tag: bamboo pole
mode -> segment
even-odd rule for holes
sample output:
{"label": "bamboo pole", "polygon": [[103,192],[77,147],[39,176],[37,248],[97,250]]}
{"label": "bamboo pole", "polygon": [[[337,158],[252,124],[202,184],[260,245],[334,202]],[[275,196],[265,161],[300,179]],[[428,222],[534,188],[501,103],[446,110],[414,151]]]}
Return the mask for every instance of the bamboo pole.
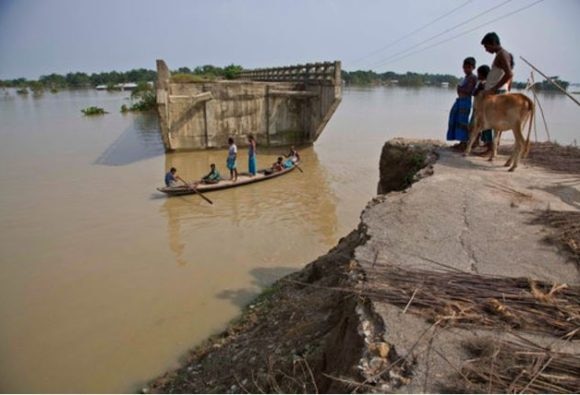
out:
{"label": "bamboo pole", "polygon": [[533,69],[543,76],[545,78],[554,85],[565,94],[578,105],[580,106],[580,102],[566,91],[566,90],[553,80],[534,66],[524,58],[520,56],[520,59],[524,61],[527,64]]}
{"label": "bamboo pole", "polygon": [[547,122],[545,118],[545,117],[542,106],[537,95],[535,91],[534,84],[535,86],[535,80],[532,72],[531,80],[532,78],[532,84],[530,89],[532,92],[534,97],[534,101],[538,104],[545,128],[547,134],[548,140],[549,141],[551,141],[550,133],[549,132]]}

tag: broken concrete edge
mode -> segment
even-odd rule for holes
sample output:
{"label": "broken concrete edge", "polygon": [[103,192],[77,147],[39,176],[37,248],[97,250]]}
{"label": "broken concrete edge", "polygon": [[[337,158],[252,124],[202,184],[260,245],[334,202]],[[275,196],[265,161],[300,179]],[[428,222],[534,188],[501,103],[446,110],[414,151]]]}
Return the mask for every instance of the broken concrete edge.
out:
{"label": "broken concrete edge", "polygon": [[[433,165],[438,158],[437,150],[445,144],[439,142],[395,139],[385,143],[381,157],[382,164],[385,156],[396,152],[395,157],[401,160],[402,171],[396,171],[396,167],[381,168],[381,179],[384,171],[394,170],[399,176],[403,175],[405,179],[391,185],[394,189],[384,191],[389,185],[382,185],[384,194],[371,200],[361,214],[361,220],[358,227],[340,240],[337,245],[299,271],[283,277],[264,290],[242,309],[240,316],[236,318],[221,332],[210,337],[187,353],[179,369],[169,372],[150,382],[145,388],[141,389],[141,393],[178,391],[180,383],[174,386],[167,383],[182,381],[179,376],[188,374],[194,366],[229,343],[235,342],[241,332],[250,332],[252,328],[260,325],[260,321],[251,322],[260,306],[270,305],[268,315],[278,306],[270,301],[275,300],[277,294],[287,291],[286,287],[317,287],[329,289],[338,288],[349,295],[343,303],[338,303],[332,313],[337,323],[330,333],[322,334],[313,344],[320,340],[323,345],[321,369],[312,367],[319,392],[351,392],[354,388],[366,392],[391,392],[411,381],[413,363],[398,354],[394,346],[385,341],[385,324],[368,298],[360,295],[359,291],[365,287],[366,275],[362,267],[354,258],[355,249],[366,244],[370,237],[362,220],[362,216],[367,208],[384,200],[386,192],[401,191],[400,184],[409,188],[413,183],[433,174]],[[205,389],[193,386],[186,392],[198,392]],[[278,342],[285,342],[285,338],[278,338]],[[240,367],[248,361],[239,361]],[[300,292],[300,288],[296,288],[295,292]]]}
{"label": "broken concrete edge", "polygon": [[433,172],[433,165],[438,157],[437,151],[441,148],[446,146],[443,142],[435,140],[419,140],[399,138],[395,138],[386,142],[383,146],[379,165],[380,177],[377,190],[378,195],[382,195],[394,191],[402,191],[407,189],[414,183],[432,174]]}

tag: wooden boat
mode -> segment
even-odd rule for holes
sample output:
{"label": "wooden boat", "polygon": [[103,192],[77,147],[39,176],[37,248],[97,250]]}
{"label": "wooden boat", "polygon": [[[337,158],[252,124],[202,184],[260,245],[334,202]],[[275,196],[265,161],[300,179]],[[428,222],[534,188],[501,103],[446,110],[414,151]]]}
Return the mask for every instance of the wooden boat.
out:
{"label": "wooden boat", "polygon": [[195,194],[197,189],[202,193],[242,186],[272,179],[289,173],[295,169],[299,163],[298,161],[294,166],[290,167],[278,172],[269,173],[271,169],[264,169],[258,170],[257,174],[252,177],[247,173],[240,173],[236,182],[229,180],[222,180],[214,184],[198,184],[194,189],[191,187],[183,185],[172,187],[163,187],[157,188],[157,190],[171,196],[178,196],[182,195]]}

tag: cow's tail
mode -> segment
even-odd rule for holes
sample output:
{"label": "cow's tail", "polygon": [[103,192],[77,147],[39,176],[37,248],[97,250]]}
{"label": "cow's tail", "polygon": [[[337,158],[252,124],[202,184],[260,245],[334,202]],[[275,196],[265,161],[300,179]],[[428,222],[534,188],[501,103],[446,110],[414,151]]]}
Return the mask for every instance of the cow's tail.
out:
{"label": "cow's tail", "polygon": [[528,131],[527,137],[525,145],[525,149],[523,154],[523,158],[527,158],[527,157],[529,153],[531,143],[530,141],[532,124],[534,120],[535,112],[535,108],[534,103],[529,97],[525,96],[527,100],[526,100],[530,109],[530,113]]}

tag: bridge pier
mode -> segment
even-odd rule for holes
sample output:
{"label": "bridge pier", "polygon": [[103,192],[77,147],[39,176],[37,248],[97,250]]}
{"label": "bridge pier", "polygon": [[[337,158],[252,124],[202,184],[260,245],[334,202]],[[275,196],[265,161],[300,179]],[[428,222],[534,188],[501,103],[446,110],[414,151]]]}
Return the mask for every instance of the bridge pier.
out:
{"label": "bridge pier", "polygon": [[341,101],[341,66],[340,61],[264,69],[244,70],[237,80],[226,80],[191,82],[172,82],[170,71],[163,60],[157,60],[158,79],[157,84],[157,101],[161,130],[166,150],[189,150],[227,147],[227,137],[234,137],[238,146],[246,145],[248,134],[253,134],[260,145],[273,146],[312,144],[320,135]]}

